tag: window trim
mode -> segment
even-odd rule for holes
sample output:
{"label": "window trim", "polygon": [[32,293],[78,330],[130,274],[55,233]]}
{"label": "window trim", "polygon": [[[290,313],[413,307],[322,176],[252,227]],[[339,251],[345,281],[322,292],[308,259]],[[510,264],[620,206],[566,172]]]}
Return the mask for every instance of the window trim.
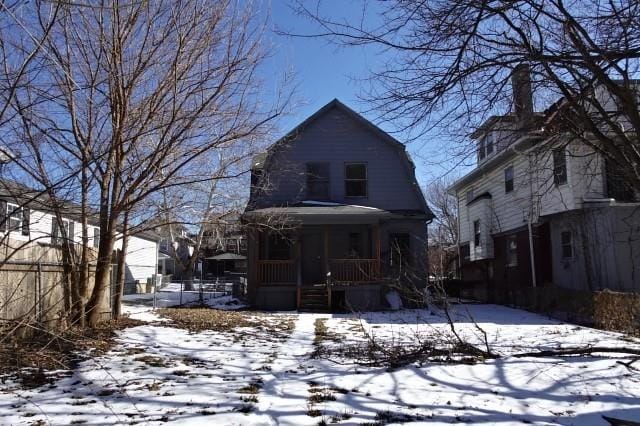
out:
{"label": "window trim", "polygon": [[[513,165],[508,165],[504,170],[504,184],[505,194],[507,194],[513,192],[515,187],[515,176],[514,169]],[[510,171],[510,178],[509,180],[507,176],[509,171]]]}
{"label": "window trim", "polygon": [[[344,162],[344,183],[345,195],[344,193],[345,198],[368,198],[369,191],[368,190],[368,177],[369,175],[368,170],[368,166],[367,162]],[[347,170],[348,166],[353,166],[355,165],[360,165],[364,166],[365,175],[365,179],[359,178],[361,179],[349,179],[347,176]],[[347,187],[348,182],[365,182],[364,189],[364,195],[348,195]]]}

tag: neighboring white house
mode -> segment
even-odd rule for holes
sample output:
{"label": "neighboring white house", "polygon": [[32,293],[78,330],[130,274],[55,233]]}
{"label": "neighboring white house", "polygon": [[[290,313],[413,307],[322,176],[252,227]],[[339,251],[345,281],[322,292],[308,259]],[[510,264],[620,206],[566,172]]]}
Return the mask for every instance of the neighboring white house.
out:
{"label": "neighboring white house", "polygon": [[[63,218],[64,231],[61,231],[53,213],[47,210],[46,200],[36,196],[34,191],[5,180],[0,186],[0,231],[4,237],[3,241],[15,248],[20,248],[12,255],[10,260],[22,261],[37,260],[29,258],[34,251],[25,249],[32,243],[44,247],[58,245],[63,235],[72,238],[74,243],[82,245],[82,227],[77,215],[71,213],[77,206],[69,206],[70,213]],[[126,264],[127,270],[126,281],[137,281],[144,282],[158,272],[157,259],[159,237],[151,233],[138,233],[129,237],[127,249]],[[88,222],[89,246],[97,249],[99,242],[99,229],[96,217]],[[114,250],[119,250],[122,245],[121,234],[117,234]]]}
{"label": "neighboring white house", "polygon": [[515,114],[491,118],[471,135],[477,142],[478,162],[476,168],[453,184],[449,191],[457,197],[459,208],[459,247],[462,278],[469,281],[486,282],[496,292],[523,287],[551,283],[572,289],[593,291],[606,288],[623,291],[640,291],[640,204],[637,195],[622,187],[615,171],[608,167],[602,156],[578,142],[571,142],[562,134],[550,136],[540,131],[543,116],[533,112],[529,76],[516,72],[513,79]]}

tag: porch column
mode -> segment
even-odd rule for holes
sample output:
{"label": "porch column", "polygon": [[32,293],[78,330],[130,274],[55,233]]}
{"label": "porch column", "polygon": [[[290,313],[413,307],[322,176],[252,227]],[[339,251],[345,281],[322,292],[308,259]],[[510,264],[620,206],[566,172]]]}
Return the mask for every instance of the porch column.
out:
{"label": "porch column", "polygon": [[296,305],[299,309],[301,302],[301,295],[302,275],[301,258],[302,260],[301,251],[301,235],[298,235],[295,241],[294,246],[294,254],[296,261],[296,276],[297,290],[296,294],[297,300]]}
{"label": "porch column", "polygon": [[375,244],[376,273],[377,277],[375,278],[379,278],[380,274],[381,264],[380,266],[381,258],[381,249],[380,230],[380,226],[378,222],[373,225],[373,236]]}
{"label": "porch column", "polygon": [[332,308],[331,303],[332,296],[331,287],[331,280],[329,275],[331,271],[330,270],[330,261],[329,257],[330,251],[329,252],[330,244],[330,228],[327,224],[324,227],[324,257],[325,269],[324,267],[325,274],[325,278],[327,285],[327,298],[328,296],[327,304],[329,312]]}
{"label": "porch column", "polygon": [[259,272],[259,262],[260,258],[259,247],[260,232],[251,226],[248,231],[248,250],[247,257],[249,261],[248,264],[248,280],[247,291],[249,298],[252,303],[255,299],[255,292],[260,283],[258,282]]}

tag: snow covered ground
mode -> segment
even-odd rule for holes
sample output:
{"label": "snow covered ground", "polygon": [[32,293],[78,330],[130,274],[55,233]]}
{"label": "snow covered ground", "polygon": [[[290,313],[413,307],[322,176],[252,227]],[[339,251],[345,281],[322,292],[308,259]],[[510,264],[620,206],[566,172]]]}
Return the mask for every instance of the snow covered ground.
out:
{"label": "snow covered ground", "polygon": [[[469,315],[486,331],[492,348],[504,357],[476,365],[418,364],[390,371],[381,367],[362,367],[345,360],[312,358],[317,319],[325,323],[330,340],[322,343],[330,346],[360,340],[362,328],[371,332],[377,341],[409,343],[448,333],[443,315],[425,310],[407,310],[389,313],[366,313],[361,316],[300,313],[259,314],[262,327],[239,327],[232,331],[212,331],[192,332],[171,326],[171,321],[161,321],[148,306],[127,306],[133,317],[149,322],[120,332],[118,346],[103,356],[83,362],[70,375],[44,387],[24,391],[12,382],[0,383],[0,424],[136,424],[149,424],[290,425],[316,425],[321,422],[341,424],[397,424],[407,422],[415,424],[516,424],[607,425],[601,414],[640,421],[640,372],[619,364],[619,359],[602,357],[560,358],[515,358],[507,355],[524,350],[580,345],[640,346],[640,342],[616,334],[557,322],[526,312],[493,305],[458,306],[454,312],[460,332],[471,338],[481,338]],[[287,321],[294,321],[293,331],[283,331],[281,325]]]}
{"label": "snow covered ground", "polygon": [[[220,298],[231,294],[233,287],[232,283],[215,285],[216,289],[212,290],[208,287],[201,293],[197,288],[194,290],[184,290],[182,283],[168,283],[161,288],[157,293],[143,293],[124,295],[124,300],[133,304],[153,306],[155,302],[157,308],[177,306],[178,305],[185,305],[202,302],[211,306],[216,306],[220,305]],[[225,301],[229,301],[228,297]]]}

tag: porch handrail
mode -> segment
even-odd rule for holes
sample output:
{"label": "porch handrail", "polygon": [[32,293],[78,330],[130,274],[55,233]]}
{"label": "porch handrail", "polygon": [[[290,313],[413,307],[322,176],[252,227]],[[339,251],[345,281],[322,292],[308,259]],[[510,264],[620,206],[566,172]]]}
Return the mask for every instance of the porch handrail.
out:
{"label": "porch handrail", "polygon": [[333,282],[352,282],[356,283],[373,282],[380,280],[380,261],[375,258],[331,258],[330,263],[331,277]]}
{"label": "porch handrail", "polygon": [[295,259],[287,259],[283,260],[258,260],[258,280],[260,284],[268,285],[273,284],[291,284],[297,282],[296,263]]}

